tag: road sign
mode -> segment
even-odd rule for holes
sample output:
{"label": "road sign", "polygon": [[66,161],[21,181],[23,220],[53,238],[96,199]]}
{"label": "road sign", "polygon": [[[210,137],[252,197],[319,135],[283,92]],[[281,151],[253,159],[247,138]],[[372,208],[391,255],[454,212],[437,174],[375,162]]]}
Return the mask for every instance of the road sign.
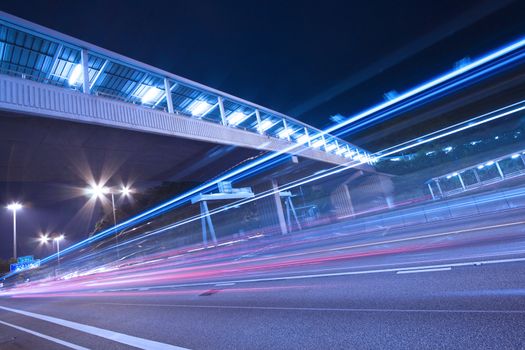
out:
{"label": "road sign", "polygon": [[40,266],[40,260],[34,260],[34,256],[23,256],[25,257],[20,257],[18,258],[18,262],[10,265],[10,271],[13,272],[18,272],[31,269],[36,268]]}
{"label": "road sign", "polygon": [[22,256],[17,259],[18,264],[29,263],[33,261],[34,261],[34,256]]}

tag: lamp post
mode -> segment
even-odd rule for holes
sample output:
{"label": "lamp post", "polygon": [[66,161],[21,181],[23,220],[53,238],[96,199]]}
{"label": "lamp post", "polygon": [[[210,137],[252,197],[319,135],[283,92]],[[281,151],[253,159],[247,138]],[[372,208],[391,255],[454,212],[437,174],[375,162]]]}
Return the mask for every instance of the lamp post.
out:
{"label": "lamp post", "polygon": [[53,240],[56,244],[57,250],[57,264],[59,268],[60,266],[60,241],[61,241],[66,237],[62,234],[53,239]]}
{"label": "lamp post", "polygon": [[23,207],[20,203],[16,202],[13,202],[7,206],[7,209],[11,210],[13,214],[13,255],[14,259],[17,259],[17,237],[16,218],[16,214],[17,210],[19,210]]}
{"label": "lamp post", "polygon": [[126,197],[130,195],[133,190],[129,187],[124,185],[118,190],[110,188],[104,186],[96,185],[86,189],[86,193],[92,196],[92,198],[98,199],[102,198],[105,194],[109,194],[111,196],[112,216],[113,216],[114,232],[116,242],[116,246],[117,258],[120,259],[118,236],[118,233],[116,227],[117,224],[116,215],[115,194],[120,194]]}
{"label": "lamp post", "polygon": [[41,234],[39,238],[38,238],[41,244],[47,245],[47,244],[50,240],[56,244],[57,254],[57,265],[55,268],[55,276],[57,276],[57,271],[60,267],[60,241],[64,240],[65,238],[64,234],[61,234],[52,238],[47,234]]}

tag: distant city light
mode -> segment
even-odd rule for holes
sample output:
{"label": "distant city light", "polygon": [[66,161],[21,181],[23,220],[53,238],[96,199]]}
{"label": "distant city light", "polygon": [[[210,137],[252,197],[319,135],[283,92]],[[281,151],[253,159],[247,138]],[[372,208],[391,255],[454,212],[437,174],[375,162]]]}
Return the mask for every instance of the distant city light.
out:
{"label": "distant city light", "polygon": [[164,91],[155,87],[151,86],[146,86],[143,94],[141,98],[141,102],[144,104],[150,104],[159,100],[159,99],[164,93]]}
{"label": "distant city light", "polygon": [[401,161],[401,158],[399,157],[393,157],[395,158],[391,158],[390,160],[395,162],[400,161]]}
{"label": "distant city light", "polygon": [[201,116],[203,115],[210,110],[213,106],[209,103],[205,101],[201,100],[197,100],[193,102],[187,107],[187,110],[194,116]]}
{"label": "distant city light", "polygon": [[499,139],[499,136],[495,136],[494,139],[497,140]]}
{"label": "distant city light", "polygon": [[77,64],[73,69],[73,70],[68,80],[69,85],[76,85],[79,83],[80,83],[83,73],[83,69],[81,64]]}
{"label": "distant city light", "polygon": [[452,151],[453,149],[453,147],[452,146],[448,146],[442,149],[445,153],[448,153]]}
{"label": "distant city light", "polygon": [[436,153],[435,151],[428,151],[430,152],[426,152],[425,155],[428,156],[432,155]]}
{"label": "distant city light", "polygon": [[231,113],[227,118],[228,124],[233,125],[237,125],[239,124],[248,118],[248,115],[244,114],[243,112],[238,111]]}

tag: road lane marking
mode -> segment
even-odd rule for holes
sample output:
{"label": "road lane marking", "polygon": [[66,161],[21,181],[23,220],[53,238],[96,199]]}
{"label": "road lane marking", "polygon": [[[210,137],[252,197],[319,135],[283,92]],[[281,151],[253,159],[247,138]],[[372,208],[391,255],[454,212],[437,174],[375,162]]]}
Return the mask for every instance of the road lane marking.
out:
{"label": "road lane marking", "polygon": [[0,320],[0,324],[2,324],[6,326],[11,327],[16,329],[33,335],[47,340],[61,345],[67,347],[71,349],[80,350],[89,350],[89,349],[69,342],[56,338],[37,332],[26,328],[9,323]]}
{"label": "road lane marking", "polygon": [[130,306],[161,307],[188,308],[222,309],[272,310],[283,311],[329,311],[352,312],[369,312],[386,313],[390,312],[405,313],[464,313],[493,314],[497,313],[512,314],[525,314],[525,310],[493,310],[459,309],[397,309],[393,308],[389,309],[365,308],[327,308],[305,307],[288,307],[266,306],[246,306],[224,305],[200,305],[178,304],[165,304],[143,303],[116,303],[106,302],[104,303],[94,303],[92,304],[105,305]]}
{"label": "road lane marking", "polygon": [[29,317],[45,321],[93,335],[138,348],[146,350],[188,350],[185,348],[176,346],[165,343],[158,342],[133,336],[104,329],[54,317],[1,306],[0,309],[14,313],[20,314]]}
{"label": "road lane marking", "polygon": [[418,273],[429,272],[446,271],[450,271],[451,269],[451,267],[445,267],[441,268],[433,268],[425,269],[409,270],[405,270],[397,271],[396,274],[405,274]]}

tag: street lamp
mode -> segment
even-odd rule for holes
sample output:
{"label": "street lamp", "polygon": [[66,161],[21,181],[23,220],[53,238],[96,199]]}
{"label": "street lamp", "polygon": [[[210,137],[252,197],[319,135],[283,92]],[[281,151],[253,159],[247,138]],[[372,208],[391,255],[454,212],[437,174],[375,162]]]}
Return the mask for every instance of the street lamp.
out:
{"label": "street lamp", "polygon": [[46,244],[48,243],[50,239],[48,235],[46,234],[41,234],[39,238],[40,243],[42,244]]}
{"label": "street lamp", "polygon": [[93,196],[91,198],[100,199],[106,194],[111,194],[111,200],[113,219],[115,235],[116,243],[117,258],[120,258],[119,250],[118,233],[116,229],[117,222],[116,219],[116,215],[115,194],[120,194],[127,197],[131,194],[133,190],[128,186],[122,185],[120,189],[109,188],[101,185],[93,185],[85,190],[86,194]]}
{"label": "street lamp", "polygon": [[23,205],[18,202],[13,202],[7,206],[7,209],[11,210],[13,214],[13,253],[14,259],[17,259],[17,241],[16,220],[16,211],[22,209]]}

